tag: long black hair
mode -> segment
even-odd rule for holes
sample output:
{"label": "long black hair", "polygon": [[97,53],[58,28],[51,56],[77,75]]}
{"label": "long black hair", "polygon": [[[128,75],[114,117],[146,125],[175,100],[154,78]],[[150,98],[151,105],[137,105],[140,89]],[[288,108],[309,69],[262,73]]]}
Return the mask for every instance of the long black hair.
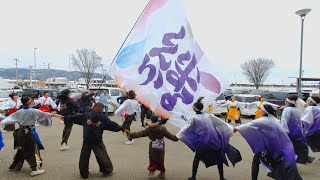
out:
{"label": "long black hair", "polygon": [[[298,95],[292,94],[294,95],[289,95],[287,98],[292,101],[296,102],[298,98]],[[295,107],[297,106],[293,103],[286,101],[289,103],[289,107]]]}
{"label": "long black hair", "polygon": [[193,108],[197,113],[202,111],[204,106],[202,102],[201,102],[204,98],[205,97],[201,97],[196,101],[198,102],[194,103]]}
{"label": "long black hair", "polygon": [[271,105],[265,104],[263,105],[264,109],[268,112],[263,116],[268,116],[268,114],[275,116],[277,116],[276,111]]}

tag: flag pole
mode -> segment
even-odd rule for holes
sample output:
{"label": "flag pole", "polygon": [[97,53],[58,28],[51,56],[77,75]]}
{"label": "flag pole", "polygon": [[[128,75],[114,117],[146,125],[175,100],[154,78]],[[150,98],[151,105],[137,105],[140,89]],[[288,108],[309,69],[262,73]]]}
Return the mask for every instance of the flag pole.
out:
{"label": "flag pole", "polygon": [[132,31],[138,22],[148,6],[151,0],[149,0],[149,1],[145,7],[142,12],[139,16],[135,23],[129,32],[122,44],[113,60],[110,65],[109,68],[108,73],[110,69],[110,68],[118,55],[120,51],[124,45],[124,44],[127,40]]}
{"label": "flag pole", "polygon": [[99,90],[103,82],[106,78],[107,74],[109,72],[112,65],[116,58],[120,52],[120,51],[124,45],[124,44],[127,40],[132,31],[138,22],[148,6],[151,0],[149,0],[147,4],[141,13],[138,18],[135,22],[133,26],[127,35],[121,46],[118,51],[116,55],[112,61],[107,72],[105,74],[102,82],[100,83],[99,88]]}

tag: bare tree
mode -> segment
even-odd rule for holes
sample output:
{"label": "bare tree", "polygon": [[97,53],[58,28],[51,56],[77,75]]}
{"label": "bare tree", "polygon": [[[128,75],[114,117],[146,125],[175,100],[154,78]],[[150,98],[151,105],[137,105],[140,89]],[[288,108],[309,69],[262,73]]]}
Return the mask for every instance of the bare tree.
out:
{"label": "bare tree", "polygon": [[248,61],[240,65],[243,71],[243,73],[246,77],[249,82],[252,82],[255,86],[257,90],[260,86],[266,79],[269,74],[271,69],[275,67],[275,64],[273,60],[272,59],[262,58],[258,58],[256,59],[248,60]]}
{"label": "bare tree", "polygon": [[71,56],[72,64],[80,71],[83,76],[83,77],[85,80],[87,88],[88,90],[90,82],[93,77],[95,70],[100,66],[102,58],[93,50],[83,49],[77,49],[75,54],[74,54]]}

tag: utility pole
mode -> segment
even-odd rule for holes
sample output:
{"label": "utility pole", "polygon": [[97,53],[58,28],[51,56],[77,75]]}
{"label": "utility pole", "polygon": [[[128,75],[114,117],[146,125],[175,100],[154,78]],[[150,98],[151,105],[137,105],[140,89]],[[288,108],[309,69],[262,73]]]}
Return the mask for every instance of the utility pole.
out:
{"label": "utility pole", "polygon": [[34,78],[36,81],[36,52],[37,48],[34,48],[34,74],[35,78]]}
{"label": "utility pole", "polygon": [[102,78],[101,83],[104,83],[102,82],[104,78],[104,69],[103,68],[104,64],[100,64],[100,65],[102,69],[101,73],[102,71]]}
{"label": "utility pole", "polygon": [[33,66],[29,65],[29,72],[30,84],[31,89],[32,87],[32,67]]}
{"label": "utility pole", "polygon": [[16,63],[16,84],[18,87],[18,71],[17,66],[19,61],[16,57],[15,59],[13,59]]}

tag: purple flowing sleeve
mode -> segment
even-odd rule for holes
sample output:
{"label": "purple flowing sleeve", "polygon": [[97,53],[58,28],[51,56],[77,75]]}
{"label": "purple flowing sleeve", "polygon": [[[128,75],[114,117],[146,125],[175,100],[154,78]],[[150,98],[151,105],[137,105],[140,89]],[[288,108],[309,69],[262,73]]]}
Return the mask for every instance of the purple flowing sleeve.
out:
{"label": "purple flowing sleeve", "polygon": [[2,135],[2,132],[0,130],[0,151],[4,146]]}

